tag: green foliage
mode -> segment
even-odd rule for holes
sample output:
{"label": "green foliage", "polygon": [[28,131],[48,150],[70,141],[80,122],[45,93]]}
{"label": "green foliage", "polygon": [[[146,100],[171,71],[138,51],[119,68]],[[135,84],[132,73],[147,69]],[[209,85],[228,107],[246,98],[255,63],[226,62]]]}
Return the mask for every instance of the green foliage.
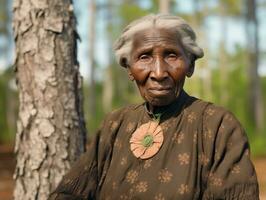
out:
{"label": "green foliage", "polygon": [[7,35],[8,33],[8,22],[9,18],[8,11],[8,0],[0,0],[0,35],[2,34]]}
{"label": "green foliage", "polygon": [[260,133],[256,135],[255,135],[251,133],[250,135],[249,133],[249,139],[251,151],[251,155],[258,157],[261,156],[265,156],[266,154],[266,134],[264,133]]}
{"label": "green foliage", "polygon": [[17,91],[11,86],[13,79],[13,72],[11,68],[8,68],[4,73],[0,74],[0,97],[1,95],[0,102],[0,128],[1,132],[0,137],[0,143],[10,142],[14,140],[16,127],[16,119],[18,107],[18,102]]}
{"label": "green foliage", "polygon": [[246,126],[250,126],[249,122],[250,120],[249,116],[247,115],[248,111],[248,78],[246,72],[245,64],[246,60],[245,55],[246,53],[244,49],[238,48],[235,54],[229,56],[228,59],[230,60],[229,69],[229,74],[228,79],[227,86],[226,90],[228,91],[228,100],[226,105],[225,106],[230,110],[232,110],[242,123],[248,125]]}
{"label": "green foliage", "polygon": [[136,4],[129,4],[126,3],[122,4],[119,10],[119,17],[120,15],[123,21],[122,25],[123,27],[131,21],[132,21],[140,17],[144,16],[148,14],[148,11],[142,9]]}
{"label": "green foliage", "polygon": [[240,0],[220,0],[220,4],[224,6],[226,10],[227,14],[234,16],[239,16],[241,14],[242,10],[242,1]]}
{"label": "green foliage", "polygon": [[99,126],[99,125],[103,119],[104,115],[102,105],[102,84],[100,83],[96,83],[95,87],[96,101],[96,106],[94,115],[92,116],[89,109],[88,104],[89,103],[84,103],[89,101],[90,94],[89,91],[89,87],[88,85],[84,83],[83,86],[84,104],[84,115],[88,132],[89,135],[93,135],[96,131]]}

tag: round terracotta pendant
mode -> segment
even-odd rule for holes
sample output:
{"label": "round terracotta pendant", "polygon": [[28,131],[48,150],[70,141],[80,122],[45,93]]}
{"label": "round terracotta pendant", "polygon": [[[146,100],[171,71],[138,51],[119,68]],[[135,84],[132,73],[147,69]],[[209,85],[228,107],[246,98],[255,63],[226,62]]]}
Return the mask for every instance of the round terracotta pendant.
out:
{"label": "round terracotta pendant", "polygon": [[146,159],[149,158],[153,156],[158,152],[162,145],[164,138],[162,129],[158,121],[151,121],[142,125],[133,133],[131,138],[130,141],[130,148],[136,158]]}

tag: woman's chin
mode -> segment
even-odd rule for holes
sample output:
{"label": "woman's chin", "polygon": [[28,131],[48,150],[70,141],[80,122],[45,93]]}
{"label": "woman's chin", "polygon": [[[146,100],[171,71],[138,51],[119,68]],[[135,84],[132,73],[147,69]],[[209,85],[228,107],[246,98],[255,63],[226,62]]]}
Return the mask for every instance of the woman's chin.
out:
{"label": "woman's chin", "polygon": [[147,99],[146,99],[150,105],[158,107],[156,106],[166,106],[172,103],[172,102],[176,99],[168,96],[166,97],[155,97]]}

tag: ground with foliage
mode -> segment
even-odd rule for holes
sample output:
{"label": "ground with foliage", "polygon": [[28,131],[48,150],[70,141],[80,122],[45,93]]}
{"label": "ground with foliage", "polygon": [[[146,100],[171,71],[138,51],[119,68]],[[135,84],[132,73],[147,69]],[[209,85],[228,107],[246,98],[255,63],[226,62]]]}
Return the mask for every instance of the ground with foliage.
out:
{"label": "ground with foliage", "polygon": [[[1,200],[11,200],[12,198],[12,191],[14,186],[14,182],[12,178],[13,170],[14,172],[15,162],[15,158],[13,153],[12,152],[13,149],[12,146],[6,146],[8,145],[2,146],[0,144],[0,194]],[[266,156],[263,157],[255,158],[253,160],[257,171],[260,188],[260,199],[262,200],[266,200],[266,174],[265,170],[266,162]]]}

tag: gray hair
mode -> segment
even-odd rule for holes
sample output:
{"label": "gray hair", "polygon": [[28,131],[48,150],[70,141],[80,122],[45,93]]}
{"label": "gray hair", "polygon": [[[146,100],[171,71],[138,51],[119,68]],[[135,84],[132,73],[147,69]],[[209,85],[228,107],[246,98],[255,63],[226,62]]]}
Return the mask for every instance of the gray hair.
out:
{"label": "gray hair", "polygon": [[203,57],[204,53],[202,49],[197,45],[196,40],[196,36],[194,32],[187,22],[183,19],[177,16],[170,15],[166,14],[152,14],[143,17],[132,22],[125,28],[120,36],[115,43],[114,47],[116,58],[118,62],[121,66],[126,67],[127,63],[129,60],[132,47],[133,40],[133,36],[138,32],[153,27],[167,29],[171,29],[175,31],[180,42],[192,63],[197,59]]}

